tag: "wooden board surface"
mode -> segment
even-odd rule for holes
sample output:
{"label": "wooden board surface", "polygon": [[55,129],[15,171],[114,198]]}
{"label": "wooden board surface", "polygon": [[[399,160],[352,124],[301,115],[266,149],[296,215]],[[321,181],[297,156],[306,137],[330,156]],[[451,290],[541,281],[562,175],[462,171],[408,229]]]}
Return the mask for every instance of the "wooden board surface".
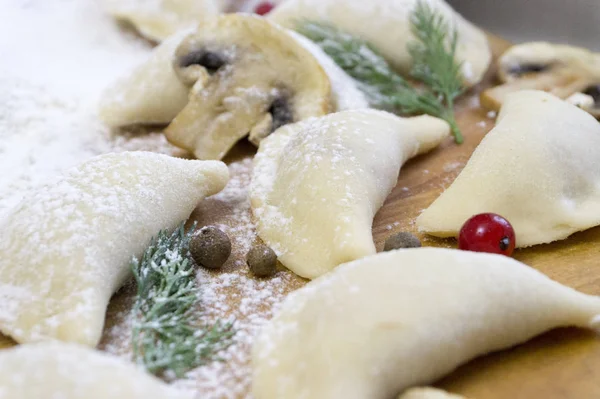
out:
{"label": "wooden board surface", "polygon": [[[562,329],[553,331],[516,348],[480,358],[460,368],[441,381],[437,385],[450,391],[463,394],[473,399],[538,398],[556,399],[563,398],[600,398],[600,341],[593,333],[574,329]],[[417,231],[414,222],[416,216],[434,200],[445,187],[449,186],[465,164],[483,136],[493,127],[494,120],[486,115],[488,111],[478,108],[477,95],[479,90],[490,85],[493,80],[494,70],[490,70],[484,82],[465,96],[458,106],[458,122],[465,136],[465,144],[455,145],[450,138],[438,149],[431,153],[409,162],[401,171],[398,184],[374,220],[373,234],[379,250],[388,235],[398,231]],[[541,271],[557,281],[590,294],[600,294],[600,255],[597,248],[600,243],[600,228],[596,228],[575,235],[564,241],[517,251],[514,257]],[[420,236],[426,246],[456,247],[455,240],[439,240]],[[251,156],[253,152],[249,146],[243,144],[232,158],[238,159]],[[499,54],[507,47],[508,43],[492,37],[494,53]],[[0,335],[0,348],[13,345],[12,341]],[[303,284],[300,280],[295,286]]]}

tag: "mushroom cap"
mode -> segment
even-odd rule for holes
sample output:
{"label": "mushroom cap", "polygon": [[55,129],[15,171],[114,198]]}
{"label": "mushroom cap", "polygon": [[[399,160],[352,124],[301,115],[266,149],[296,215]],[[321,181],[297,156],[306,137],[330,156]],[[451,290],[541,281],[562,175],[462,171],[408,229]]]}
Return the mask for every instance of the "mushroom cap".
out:
{"label": "mushroom cap", "polygon": [[513,46],[506,51],[498,60],[498,76],[502,82],[508,82],[513,81],[519,78],[519,74],[514,72],[521,70],[523,66],[539,66],[544,68],[541,72],[551,69],[569,69],[578,72],[582,75],[593,77],[600,79],[600,55],[583,48],[566,45],[555,44],[546,42],[531,42]]}
{"label": "mushroom cap", "polygon": [[282,125],[311,117],[321,116],[331,111],[331,87],[329,79],[316,58],[283,29],[261,17],[242,14],[230,14],[217,17],[199,27],[197,31],[183,40],[176,52],[173,66],[181,81],[192,86],[188,104],[173,120],[165,131],[167,139],[174,144],[192,152],[200,159],[221,159],[237,141],[250,133],[254,137],[260,139]]}
{"label": "mushroom cap", "polygon": [[[598,95],[586,93],[590,91],[594,93],[598,92],[597,87],[600,83],[600,54],[582,48],[545,42],[532,42],[512,46],[498,59],[498,78],[504,84],[484,91],[481,96],[481,102],[484,107],[495,110],[499,110],[507,95],[517,90],[541,90],[549,92],[563,99],[571,98],[572,102],[596,117],[600,116],[600,103],[595,100]],[[582,101],[582,95],[575,94],[587,94],[588,98]]]}
{"label": "mushroom cap", "polygon": [[217,15],[222,11],[224,4],[223,0],[157,0],[153,1],[143,0],[107,0],[106,5],[108,12],[117,18],[129,22],[137,29],[140,34],[149,39],[160,42],[178,31],[198,24],[205,18]]}
{"label": "mushroom cap", "polygon": [[[289,28],[294,28],[299,21],[305,20],[318,21],[331,24],[343,31],[366,40],[375,48],[400,72],[408,74],[412,65],[412,59],[406,45],[415,39],[409,23],[411,12],[420,0],[326,0],[287,0],[268,13],[267,18]],[[462,72],[465,84],[469,86],[477,84],[481,80],[491,61],[491,53],[485,33],[465,19],[443,0],[429,0],[425,2],[448,21],[451,26],[456,28],[458,33],[457,52],[457,60],[463,62]]]}

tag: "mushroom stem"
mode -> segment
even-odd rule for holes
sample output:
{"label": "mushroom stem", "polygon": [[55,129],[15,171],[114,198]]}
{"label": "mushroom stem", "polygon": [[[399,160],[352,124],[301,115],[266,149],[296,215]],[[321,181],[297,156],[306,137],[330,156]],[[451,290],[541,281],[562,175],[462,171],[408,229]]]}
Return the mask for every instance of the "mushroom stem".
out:
{"label": "mushroom stem", "polygon": [[540,90],[550,92],[561,98],[565,98],[578,91],[578,88],[585,87],[585,80],[576,74],[566,71],[556,72],[541,73],[537,75],[516,80],[483,91],[480,96],[480,102],[483,107],[496,111],[498,111],[506,98],[507,95],[516,91],[525,90]]}
{"label": "mushroom stem", "polygon": [[[166,137],[173,144],[181,147],[194,149],[194,155],[199,159],[221,159],[234,146],[236,142],[249,133],[253,126],[260,122],[274,96],[264,95],[270,91],[269,87],[259,87],[255,86],[245,87],[239,84],[239,80],[233,75],[218,82],[213,80],[205,86],[200,84],[201,92],[197,92],[194,87],[190,96],[190,101],[165,130]],[[215,112],[205,112],[210,109]]]}

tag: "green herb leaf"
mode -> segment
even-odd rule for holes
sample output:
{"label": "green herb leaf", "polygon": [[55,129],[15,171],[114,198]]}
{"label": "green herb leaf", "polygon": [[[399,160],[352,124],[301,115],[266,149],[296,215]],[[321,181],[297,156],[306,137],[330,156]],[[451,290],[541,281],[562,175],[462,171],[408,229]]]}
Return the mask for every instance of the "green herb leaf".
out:
{"label": "green herb leaf", "polygon": [[132,259],[131,266],[137,286],[137,295],[133,310],[133,322],[132,341],[134,360],[153,374],[162,374],[171,370],[178,378],[191,369],[215,359],[218,352],[230,346],[234,333],[233,324],[218,322],[211,326],[203,325],[200,321],[201,314],[193,309],[199,298],[200,290],[196,282],[194,269],[189,259],[189,245],[194,229],[186,233],[183,222],[172,234],[161,230],[145,251],[141,260]]}
{"label": "green herb leaf", "polygon": [[411,76],[425,85],[422,89],[415,88],[393,70],[386,61],[369,43],[327,24],[310,21],[302,21],[296,26],[297,31],[321,47],[346,73],[357,81],[360,89],[366,94],[371,105],[376,108],[385,109],[402,115],[427,114],[446,120],[450,125],[457,143],[463,143],[463,137],[457,125],[453,111],[454,101],[463,91],[462,80],[460,72],[461,65],[454,60],[458,36],[455,30],[451,33],[446,21],[429,6],[420,0],[410,18],[411,28],[416,40],[407,47],[413,59]]}
{"label": "green herb leaf", "polygon": [[459,131],[452,111],[454,107],[454,100],[464,92],[461,73],[462,63],[458,63],[455,58],[458,36],[456,29],[451,31],[443,16],[437,13],[426,2],[418,1],[410,19],[411,25],[411,30],[417,41],[408,45],[408,49],[413,61],[411,76],[424,84],[436,95],[441,97],[446,109],[451,112],[446,112],[445,118],[451,126],[457,142],[462,142],[462,136]]}

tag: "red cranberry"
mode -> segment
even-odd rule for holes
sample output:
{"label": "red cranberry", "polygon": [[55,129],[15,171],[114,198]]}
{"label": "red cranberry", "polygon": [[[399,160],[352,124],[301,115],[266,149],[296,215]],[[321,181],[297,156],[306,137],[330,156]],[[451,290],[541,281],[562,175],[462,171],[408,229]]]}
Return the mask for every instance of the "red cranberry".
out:
{"label": "red cranberry", "polygon": [[259,15],[264,15],[270,12],[275,6],[273,3],[267,1],[259,3],[256,7],[255,6],[254,12]]}
{"label": "red cranberry", "polygon": [[484,213],[473,216],[465,222],[460,231],[459,238],[459,248],[463,250],[501,254],[508,256],[512,254],[516,244],[514,229],[506,219],[499,215],[492,213]]}

